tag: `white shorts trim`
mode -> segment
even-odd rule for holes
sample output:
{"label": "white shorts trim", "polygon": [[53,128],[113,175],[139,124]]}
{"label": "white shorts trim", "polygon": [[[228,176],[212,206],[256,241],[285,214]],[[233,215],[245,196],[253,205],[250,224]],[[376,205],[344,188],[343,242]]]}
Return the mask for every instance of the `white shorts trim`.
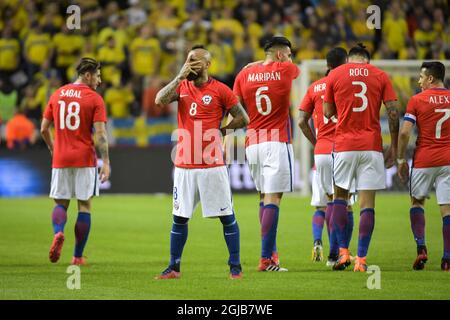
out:
{"label": "white shorts trim", "polygon": [[419,200],[429,198],[429,194],[434,184],[435,185],[437,202],[439,205],[450,204],[450,166],[439,166],[441,167],[419,168],[412,168],[410,183],[410,192],[411,196]]}
{"label": "white shorts trim", "polygon": [[[317,207],[323,207],[327,206],[328,200],[328,195],[332,196],[334,194],[333,177],[333,158],[331,154],[320,154],[314,156],[315,164],[315,170],[313,170],[312,183],[312,192],[311,205]],[[356,195],[352,195],[349,200],[349,205],[353,205],[355,203]],[[355,193],[355,180],[353,179],[350,189],[349,189],[351,193]]]}
{"label": "white shorts trim", "polygon": [[193,169],[188,169],[175,167],[174,174],[173,203],[173,215],[175,215],[187,218],[191,218],[199,202],[201,202],[203,217],[211,217],[224,216],[233,214],[232,199],[228,171],[225,166],[218,166],[220,167]]}
{"label": "white shorts trim", "polygon": [[351,190],[352,180],[355,179],[356,183],[355,187],[357,191],[362,190],[380,190],[386,188],[384,161],[383,155],[381,152],[373,151],[348,151],[344,152],[338,152],[333,154],[333,176],[335,185],[346,190]]}
{"label": "white shorts trim", "polygon": [[83,168],[53,168],[52,171],[51,188],[49,196],[55,199],[67,199],[69,200],[73,198],[84,201],[89,200],[91,197],[99,195],[99,179],[97,169],[96,167],[87,167]]}
{"label": "white shorts trim", "polygon": [[272,141],[251,145],[246,148],[246,154],[250,172],[257,190],[262,193],[272,193],[293,192],[293,167],[294,161],[292,144]]}

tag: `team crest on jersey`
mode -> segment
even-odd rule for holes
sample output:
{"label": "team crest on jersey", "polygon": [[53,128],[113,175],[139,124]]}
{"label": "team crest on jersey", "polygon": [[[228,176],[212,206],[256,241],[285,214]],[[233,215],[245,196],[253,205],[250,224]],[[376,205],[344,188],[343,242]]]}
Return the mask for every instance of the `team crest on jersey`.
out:
{"label": "team crest on jersey", "polygon": [[179,205],[178,201],[175,200],[173,204],[174,209],[177,210],[179,209]]}
{"label": "team crest on jersey", "polygon": [[204,105],[209,105],[211,102],[212,101],[212,97],[210,95],[206,95],[202,97],[202,101]]}

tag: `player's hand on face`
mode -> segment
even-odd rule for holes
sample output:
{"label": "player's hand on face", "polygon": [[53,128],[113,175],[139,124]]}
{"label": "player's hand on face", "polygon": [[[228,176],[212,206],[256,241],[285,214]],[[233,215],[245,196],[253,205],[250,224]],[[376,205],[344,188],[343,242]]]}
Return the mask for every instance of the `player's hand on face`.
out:
{"label": "player's hand on face", "polygon": [[109,163],[103,163],[103,164],[100,171],[100,179],[101,183],[103,183],[109,179],[110,175],[110,167]]}
{"label": "player's hand on face", "polygon": [[398,164],[398,168],[397,173],[402,183],[407,183],[407,182],[409,178],[409,166],[407,162],[403,162],[405,163]]}
{"label": "player's hand on face", "polygon": [[201,68],[201,61],[199,60],[195,61],[191,61],[191,55],[192,54],[188,55],[187,59],[185,63],[182,67],[178,75],[178,79],[182,80],[186,79],[189,74],[193,73],[197,75],[199,71]]}

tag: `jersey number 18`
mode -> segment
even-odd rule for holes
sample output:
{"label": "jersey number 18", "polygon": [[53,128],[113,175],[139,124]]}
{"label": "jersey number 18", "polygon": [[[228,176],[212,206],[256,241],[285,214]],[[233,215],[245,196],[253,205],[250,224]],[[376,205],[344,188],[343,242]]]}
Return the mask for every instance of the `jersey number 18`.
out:
{"label": "jersey number 18", "polygon": [[[60,129],[62,130],[66,128],[70,130],[76,130],[79,128],[80,122],[79,111],[80,113],[80,106],[78,102],[74,101],[70,102],[67,107],[67,115],[66,112],[66,105],[65,101],[60,100],[58,101],[60,108],[59,107],[60,122]],[[74,119],[74,121],[71,120]]]}

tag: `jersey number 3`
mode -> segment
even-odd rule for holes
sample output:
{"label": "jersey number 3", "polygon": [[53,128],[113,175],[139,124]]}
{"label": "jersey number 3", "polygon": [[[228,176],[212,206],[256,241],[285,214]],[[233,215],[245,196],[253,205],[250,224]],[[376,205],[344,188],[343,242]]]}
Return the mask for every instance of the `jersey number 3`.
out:
{"label": "jersey number 3", "polygon": [[368,104],[368,99],[366,95],[365,95],[367,91],[367,86],[364,82],[360,81],[352,81],[352,85],[357,85],[361,86],[361,90],[359,93],[355,93],[354,96],[361,98],[363,103],[362,104],[360,107],[353,108],[353,111],[356,112],[361,112],[365,110],[367,108]]}
{"label": "jersey number 3", "polygon": [[62,130],[66,128],[70,130],[76,130],[79,128],[80,124],[80,116],[79,118],[80,107],[79,103],[75,101],[70,102],[67,107],[67,115],[66,112],[66,105],[65,101],[60,100],[58,101],[60,108],[59,107],[60,122],[60,129]]}

